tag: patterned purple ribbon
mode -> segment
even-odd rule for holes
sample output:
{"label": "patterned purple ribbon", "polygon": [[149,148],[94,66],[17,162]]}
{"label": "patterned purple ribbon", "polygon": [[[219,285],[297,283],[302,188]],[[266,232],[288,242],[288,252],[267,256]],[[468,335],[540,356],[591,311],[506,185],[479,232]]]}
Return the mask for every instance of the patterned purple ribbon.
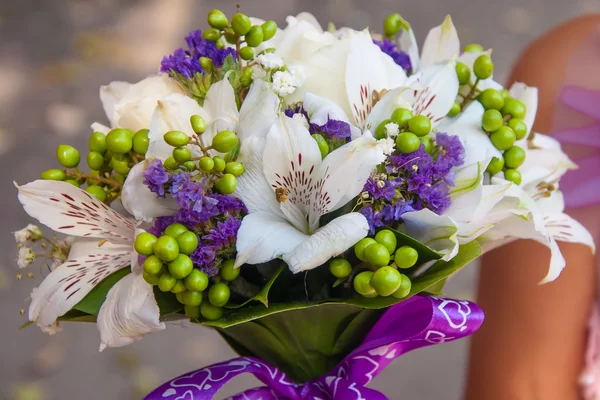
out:
{"label": "patterned purple ribbon", "polygon": [[180,376],[165,383],[144,398],[147,400],[191,400],[212,399],[224,385],[239,375],[249,372],[266,385],[232,396],[230,400],[388,400],[385,395],[377,391],[366,387],[376,376],[396,358],[414,349],[458,339],[472,334],[481,326],[484,316],[482,310],[472,302],[425,296],[415,296],[388,309],[373,327],[361,345],[351,353],[335,368],[324,376],[304,384],[296,384],[290,381],[284,373],[258,359],[243,357],[212,365]]}

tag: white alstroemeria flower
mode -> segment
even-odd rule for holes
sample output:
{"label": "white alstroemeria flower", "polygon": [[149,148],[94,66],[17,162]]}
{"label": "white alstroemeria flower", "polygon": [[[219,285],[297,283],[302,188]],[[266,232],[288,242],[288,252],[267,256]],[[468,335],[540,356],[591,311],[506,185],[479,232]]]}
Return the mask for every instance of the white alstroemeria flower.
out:
{"label": "white alstroemeria flower", "polygon": [[[159,309],[153,295],[152,286],[145,282],[137,265],[137,254],[134,250],[135,227],[133,221],[119,214],[83,190],[64,182],[37,180],[19,187],[19,200],[28,214],[56,232],[79,237],[72,245],[67,261],[55,268],[31,294],[32,300],[29,311],[29,319],[42,327],[49,327],[87,295],[95,286],[112,273],[131,266],[134,271],[111,288],[101,308],[98,323],[102,342],[101,349],[107,346],[121,346],[132,342],[153,331],[164,329],[165,325],[159,319]],[[121,293],[136,293],[136,299],[131,302],[123,302]]]}
{"label": "white alstroemeria flower", "polygon": [[92,130],[102,132],[106,134],[110,129],[119,127],[131,129],[135,131],[148,128],[150,121],[158,100],[171,94],[177,93],[184,94],[183,88],[173,79],[169,78],[167,74],[158,74],[160,75],[151,76],[139,82],[133,84],[125,82],[116,81],[100,88],[100,96],[104,110],[110,123],[110,128],[96,122],[92,126]]}
{"label": "white alstroemeria flower", "polygon": [[385,156],[376,140],[367,134],[335,150],[322,159],[318,146],[306,128],[298,120],[281,115],[265,136],[257,135],[241,143],[246,152],[239,156],[246,166],[246,172],[238,178],[238,185],[235,193],[246,203],[249,213],[243,220],[237,238],[237,253],[236,265],[262,263],[281,256],[294,273],[314,268],[346,250],[368,234],[368,222],[361,213],[351,212],[335,219],[324,226],[319,226],[320,217],[343,206],[360,193],[373,168],[384,160]]}
{"label": "white alstroemeria flower", "polygon": [[359,138],[362,134],[361,130],[350,122],[350,119],[341,107],[329,100],[311,93],[306,93],[304,97],[302,105],[311,123],[321,126],[326,125],[329,120],[334,120],[347,123],[350,127],[351,139]]}
{"label": "white alstroemeria flower", "polygon": [[[223,130],[237,131],[239,137],[256,129],[267,129],[276,117],[275,111],[279,105],[279,101],[266,82],[259,80],[254,81],[240,111],[237,108],[234,91],[228,80],[224,79],[212,85],[207,94],[203,108],[195,100],[180,94],[174,94],[160,99],[152,117],[149,135],[149,147],[145,157],[149,160],[155,158],[163,160],[172,155],[173,147],[164,142],[164,134],[174,129],[185,133],[191,137],[195,137],[190,122],[191,115],[199,115],[206,121],[207,129],[202,138],[205,144],[209,145],[216,134]],[[178,209],[174,200],[169,198],[158,198],[143,182],[143,173],[147,164],[143,162],[133,166],[124,184],[121,198],[124,206],[137,220],[149,221],[156,217],[173,215]],[[194,145],[188,145],[194,156],[201,156],[199,148]]]}

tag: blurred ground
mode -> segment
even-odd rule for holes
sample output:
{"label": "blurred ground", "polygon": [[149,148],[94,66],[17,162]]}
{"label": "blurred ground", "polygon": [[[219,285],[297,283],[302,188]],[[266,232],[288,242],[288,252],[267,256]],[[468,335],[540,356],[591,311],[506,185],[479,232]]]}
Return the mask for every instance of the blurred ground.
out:
{"label": "blurred ground", "polygon": [[[113,80],[136,81],[156,70],[161,57],[181,45],[185,34],[193,28],[203,28],[207,12],[216,6],[232,14],[236,8],[234,1],[176,0],[167,1],[83,0],[0,0],[0,175],[2,222],[0,264],[0,399],[30,400],[109,399],[136,399],[164,380],[189,370],[232,357],[232,353],[216,334],[208,329],[171,327],[167,331],[150,336],[131,346],[98,353],[99,338],[96,328],[90,324],[66,324],[64,333],[50,338],[34,327],[16,331],[26,318],[18,312],[27,306],[27,296],[43,275],[17,281],[16,250],[10,233],[24,226],[29,221],[16,200],[12,180],[22,183],[35,179],[41,170],[54,166],[53,154],[57,145],[65,141],[85,149],[90,122],[105,120],[98,97],[99,86]],[[240,0],[244,12],[284,24],[284,16],[304,10],[314,13],[324,26],[328,21],[357,28],[379,28],[386,14],[398,11],[411,22],[421,43],[429,28],[440,23],[447,13],[451,13],[464,43],[477,42],[493,49],[498,81],[505,80],[511,64],[527,43],[552,26],[582,13],[600,11],[598,0],[576,0],[565,2],[546,0],[483,0],[476,2],[465,0],[426,1],[342,0]],[[432,399],[459,400],[461,392],[466,358],[467,340],[416,351],[399,359],[378,378],[373,386],[387,393],[391,399],[414,400]],[[475,278],[475,266],[452,279],[447,291],[455,297],[472,298]],[[251,384],[253,379],[243,378],[234,382],[223,395],[235,393]]]}

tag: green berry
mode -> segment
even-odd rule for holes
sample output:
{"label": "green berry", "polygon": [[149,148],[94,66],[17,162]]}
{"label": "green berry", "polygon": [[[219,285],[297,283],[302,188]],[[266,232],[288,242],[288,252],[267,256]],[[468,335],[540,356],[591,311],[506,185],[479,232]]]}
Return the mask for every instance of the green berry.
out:
{"label": "green berry", "polygon": [[253,67],[249,66],[248,66],[243,69],[242,74],[240,78],[240,83],[244,86],[250,86],[253,80],[253,75],[254,71]]}
{"label": "green berry", "polygon": [[221,33],[218,29],[212,28],[208,29],[206,29],[202,34],[202,38],[213,42],[217,42],[220,38],[221,37]]}
{"label": "green berry", "polygon": [[175,161],[182,165],[184,163],[191,160],[191,152],[188,148],[184,147],[178,147],[173,150],[172,154]]}
{"label": "green berry", "polygon": [[427,135],[431,130],[431,123],[430,119],[423,115],[418,115],[411,118],[408,122],[408,129],[416,135],[420,137]]}
{"label": "green berry", "polygon": [[402,279],[400,287],[391,295],[397,298],[403,298],[409,295],[411,290],[412,284],[410,280],[406,275],[402,274],[400,274]]}
{"label": "green berry", "polygon": [[520,172],[518,170],[514,169],[508,169],[504,171],[504,175],[505,179],[514,183],[518,185],[520,185],[522,181],[522,176]]}
{"label": "green berry", "polygon": [[502,110],[504,103],[504,99],[499,91],[494,89],[488,88],[483,91],[478,97],[478,100],[483,106],[486,110],[494,109],[495,110]]}
{"label": "green berry", "polygon": [[461,105],[459,102],[455,101],[452,106],[448,114],[449,117],[454,117],[460,113],[461,111]]}
{"label": "green berry", "polygon": [[101,153],[93,151],[89,153],[88,154],[87,159],[87,163],[90,168],[94,170],[98,170],[101,169],[105,162],[104,157]]}
{"label": "green berry", "polygon": [[371,286],[370,282],[374,273],[371,271],[363,271],[355,276],[353,282],[353,286],[356,292],[364,296],[371,296],[376,293],[375,289]]}
{"label": "green berry", "polygon": [[66,176],[66,174],[63,170],[57,169],[50,169],[45,171],[40,174],[40,178],[44,180],[50,180],[61,181],[65,180]]}
{"label": "green berry", "polygon": [[457,62],[455,68],[458,79],[460,85],[464,85],[469,83],[470,81],[471,75],[471,71],[467,65],[461,62]]}
{"label": "green berry", "polygon": [[148,139],[149,129],[142,129],[134,134],[133,139],[133,151],[138,154],[144,155],[147,152],[149,144],[149,137]]}
{"label": "green berry", "polygon": [[386,125],[392,122],[393,121],[389,119],[385,119],[379,124],[375,130],[375,138],[378,139],[383,139],[387,137],[387,132]]}
{"label": "green berry", "polygon": [[181,302],[185,305],[192,306],[196,306],[196,307],[201,305],[203,301],[203,294],[200,292],[190,291],[186,291],[182,293],[181,297],[183,301]]}
{"label": "green berry", "polygon": [[179,131],[170,131],[164,134],[164,138],[165,142],[171,146],[176,147],[182,147],[188,144],[190,139],[188,135],[183,132]]}
{"label": "green berry", "polygon": [[106,201],[107,195],[105,190],[100,186],[95,185],[91,185],[86,188],[85,191],[91,194],[95,197],[102,202]]}
{"label": "green berry", "polygon": [[185,284],[188,290],[197,292],[201,292],[205,290],[208,286],[209,280],[207,274],[195,268],[185,279]]}
{"label": "green berry", "polygon": [[387,16],[384,21],[384,34],[389,37],[396,35],[399,31],[406,23],[402,18],[400,14],[394,13]]}
{"label": "green berry", "polygon": [[519,167],[524,163],[526,156],[524,149],[518,146],[513,146],[505,151],[503,155],[504,159],[505,165],[508,169],[515,169]]}
{"label": "green berry", "polygon": [[208,302],[201,304],[200,311],[202,316],[207,320],[217,320],[223,317],[223,312],[222,308],[213,306]]}
{"label": "green berry", "polygon": [[198,239],[197,235],[193,232],[188,231],[182,233],[178,235],[176,239],[178,244],[180,253],[187,255],[191,254],[195,251],[198,246]]}
{"label": "green berry", "polygon": [[371,285],[379,295],[384,297],[389,296],[398,290],[400,286],[402,281],[402,277],[400,273],[394,268],[389,266],[383,266],[376,271],[373,275],[370,282]]}
{"label": "green berry", "polygon": [[352,266],[348,261],[344,259],[339,258],[337,259],[332,259],[329,264],[329,272],[337,278],[344,278],[350,275],[352,271]]}
{"label": "green berry", "polygon": [[144,280],[149,284],[153,286],[154,286],[158,285],[160,277],[156,275],[146,273],[144,271],[142,275]]}
{"label": "green berry", "polygon": [[513,146],[516,139],[515,133],[512,129],[507,126],[501,126],[500,128],[491,134],[490,138],[495,147],[500,150],[506,150]]}
{"label": "green berry", "polygon": [[419,255],[416,249],[410,246],[402,246],[396,250],[394,257],[394,262],[398,268],[405,269],[413,267],[417,263]]}
{"label": "green berry", "polygon": [[175,285],[172,287],[171,292],[175,294],[182,293],[186,291],[186,287],[183,281],[184,280],[179,279],[177,281],[176,279]]}
{"label": "green berry", "polygon": [[485,131],[490,132],[496,132],[499,128],[503,126],[503,117],[499,110],[494,109],[490,109],[485,111],[482,118],[482,127]]}
{"label": "green berry", "polygon": [[228,130],[224,130],[216,134],[212,142],[212,147],[217,151],[221,153],[226,153],[234,149],[238,145],[239,141],[237,135],[233,132]]}
{"label": "green berry", "polygon": [[154,254],[162,260],[166,262],[170,262],[176,259],[179,254],[179,248],[176,239],[170,236],[161,236],[156,242],[153,247]]}
{"label": "green berry", "polygon": [[181,292],[183,293],[177,293],[176,296],[177,301],[179,301],[182,305],[183,303],[183,294],[186,292]]}
{"label": "green berry", "polygon": [[213,72],[214,68],[214,64],[213,62],[210,58],[206,57],[200,57],[199,60],[201,66],[204,72],[209,74]]}
{"label": "green berry", "polygon": [[402,132],[397,136],[396,141],[396,147],[399,152],[406,154],[412,153],[416,151],[420,148],[421,143],[418,136],[411,132]]}
{"label": "green berry", "polygon": [[390,261],[390,253],[384,245],[377,243],[367,246],[364,250],[364,257],[368,263],[376,267],[382,267],[388,265]]}
{"label": "green berry", "polygon": [[413,114],[409,109],[403,108],[397,108],[399,109],[395,109],[391,116],[391,122],[397,123],[400,128],[401,129],[405,127],[408,123],[411,118],[413,118]]}
{"label": "green berry", "polygon": [[183,279],[189,275],[193,269],[193,263],[190,258],[190,257],[184,254],[178,254],[175,259],[168,264],[168,269],[171,275],[178,279]]}
{"label": "green berry", "polygon": [[80,187],[80,183],[75,180],[71,179],[67,180],[65,180],[65,182],[70,184],[74,186],[79,188]]}
{"label": "green berry", "polygon": [[170,292],[171,290],[174,286],[176,282],[176,278],[165,272],[160,276],[158,284],[159,289],[163,292]]}
{"label": "green berry", "polygon": [[262,27],[257,25],[258,26],[252,26],[248,33],[245,36],[246,44],[251,47],[256,47],[260,45],[263,41],[264,39],[264,33],[262,29]]}
{"label": "green berry", "polygon": [[114,155],[110,163],[110,165],[113,169],[116,172],[122,175],[127,175],[131,169],[129,165],[130,159],[128,158],[122,158],[116,157],[120,155]]}
{"label": "green berry", "polygon": [[149,256],[153,254],[153,250],[152,249],[157,240],[157,237],[150,233],[146,232],[143,232],[136,236],[134,246],[135,251],[139,254],[145,256]]}
{"label": "green berry", "polygon": [[204,119],[199,115],[192,115],[190,118],[191,127],[196,134],[201,134],[205,132],[206,127],[206,123]]}
{"label": "green berry", "polygon": [[479,44],[469,44],[464,48],[464,52],[483,52],[484,50],[483,46]]}
{"label": "green berry", "polygon": [[[224,37],[227,42],[227,43],[236,45],[235,44],[237,43],[237,36],[236,36],[234,31],[230,28],[226,28],[225,30]],[[221,40],[220,40],[221,42],[223,41]]]}
{"label": "green berry", "polygon": [[229,22],[226,16],[222,11],[217,9],[214,9],[209,12],[208,17],[208,22],[211,27],[217,29],[223,29],[229,26]]}
{"label": "green berry", "polygon": [[183,167],[184,166],[186,170],[191,171],[192,171],[196,170],[196,166],[195,162],[190,160],[183,163]]}
{"label": "green berry", "polygon": [[220,178],[215,182],[215,186],[218,191],[222,194],[230,194],[234,192],[236,187],[237,181],[236,177],[232,174],[226,173]]}
{"label": "green berry", "polygon": [[483,54],[478,57],[475,61],[473,67],[473,71],[475,75],[478,79],[483,80],[487,79],[491,77],[493,73],[494,67],[493,61],[489,55]]}
{"label": "green berry", "polygon": [[364,251],[367,246],[377,243],[374,239],[370,238],[364,238],[359,241],[354,247],[355,254],[358,259],[362,261],[367,261],[364,257]]}
{"label": "green berry", "polygon": [[168,170],[176,170],[179,168],[179,164],[177,162],[172,156],[169,156],[163,163],[164,167]]}
{"label": "green berry", "polygon": [[253,48],[247,46],[240,49],[239,54],[242,59],[247,61],[253,59],[255,54]]}
{"label": "green berry", "polygon": [[320,134],[315,134],[311,136],[316,141],[320,151],[322,159],[323,158],[325,158],[329,152],[329,146],[325,138]]}
{"label": "green berry", "polygon": [[240,272],[240,268],[234,268],[235,263],[234,259],[230,259],[223,262],[219,271],[219,273],[222,279],[230,282],[234,280],[239,276]]}
{"label": "green berry", "polygon": [[508,98],[510,95],[508,90],[504,89],[501,91],[500,92],[501,94],[504,99]]}
{"label": "green berry", "polygon": [[80,156],[78,150],[71,146],[62,144],[58,146],[56,152],[56,156],[59,162],[63,167],[68,168],[74,168],[78,166],[80,161]]}
{"label": "green berry", "polygon": [[143,268],[146,273],[153,275],[158,275],[163,269],[163,262],[157,257],[153,255],[152,255],[148,257],[147,257],[143,264]]}
{"label": "green berry", "polygon": [[231,25],[236,35],[241,36],[245,35],[249,32],[252,27],[250,18],[246,15],[241,13],[237,13],[233,15],[231,21]]}
{"label": "green berry", "polygon": [[205,172],[209,172],[213,169],[215,165],[214,161],[210,157],[204,156],[199,160],[198,166],[199,165],[200,170],[204,171]]}
{"label": "green berry", "polygon": [[174,223],[170,225],[165,229],[164,234],[173,238],[177,238],[180,235],[186,232],[188,232],[188,228],[184,225],[179,223]]}
{"label": "green berry", "polygon": [[199,306],[191,306],[185,305],[184,307],[184,311],[187,317],[188,317],[192,320],[196,320],[200,318],[201,315]]}
{"label": "green berry", "polygon": [[264,22],[261,27],[262,27],[263,31],[263,40],[265,41],[269,40],[276,34],[277,30],[277,25],[275,21],[271,20]]}
{"label": "green berry", "polygon": [[231,174],[237,177],[243,174],[245,170],[245,169],[244,165],[240,162],[230,162],[226,164],[225,173]]}
{"label": "green berry", "polygon": [[526,113],[526,107],[523,102],[519,100],[514,98],[509,97],[505,99],[504,107],[502,109],[502,113],[505,115],[509,114],[514,118],[521,119],[525,117]]}
{"label": "green berry", "polygon": [[221,283],[216,283],[212,286],[211,286],[209,290],[208,295],[209,302],[213,305],[217,307],[221,307],[225,305],[229,301],[230,297],[230,290],[228,286],[224,283],[220,282]]}
{"label": "green berry", "polygon": [[520,140],[526,137],[527,133],[527,126],[523,120],[516,118],[511,118],[508,122],[508,126],[514,131],[516,136],[516,140]]}
{"label": "green berry", "polygon": [[106,140],[106,135],[101,132],[93,132],[90,136],[88,143],[89,149],[91,151],[95,151],[101,153],[105,153],[107,149]]}
{"label": "green berry", "polygon": [[425,152],[430,154],[433,149],[433,144],[432,140],[430,136],[424,136],[420,138],[420,140],[424,147]]}
{"label": "green berry", "polygon": [[504,166],[504,158],[502,157],[493,157],[485,171],[492,175],[494,175],[498,173],[503,170]]}
{"label": "green berry", "polygon": [[395,234],[389,230],[385,229],[378,232],[375,236],[375,241],[380,244],[384,245],[390,254],[394,252],[396,248],[397,244],[397,240]]}
{"label": "green berry", "polygon": [[112,130],[108,133],[106,137],[106,141],[107,149],[113,153],[118,154],[123,154],[127,153],[132,150],[133,145],[133,141],[132,137],[126,129],[117,128]]}
{"label": "green berry", "polygon": [[213,164],[214,162],[213,170],[216,172],[222,172],[224,171],[226,166],[226,162],[223,158],[219,156],[216,156],[212,158]]}

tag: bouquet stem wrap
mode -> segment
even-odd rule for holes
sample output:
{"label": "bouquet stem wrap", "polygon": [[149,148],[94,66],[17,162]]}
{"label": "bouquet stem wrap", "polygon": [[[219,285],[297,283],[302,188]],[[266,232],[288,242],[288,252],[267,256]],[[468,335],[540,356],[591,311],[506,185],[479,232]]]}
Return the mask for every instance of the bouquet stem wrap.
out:
{"label": "bouquet stem wrap", "polygon": [[165,383],[145,397],[145,400],[190,400],[213,399],[217,392],[231,380],[241,374],[250,373],[267,386],[251,389],[230,398],[232,400],[271,400],[278,399],[297,400],[320,399],[345,400],[349,399],[384,400],[388,398],[381,393],[366,387],[375,377],[396,358],[412,350],[431,345],[455,340],[472,334],[481,326],[484,316],[482,311],[475,303],[427,296],[416,296],[391,307],[386,311],[369,332],[361,345],[344,358],[342,362],[330,372],[319,378],[302,384],[293,383],[285,373],[254,357],[243,357],[212,365],[180,376]]}

